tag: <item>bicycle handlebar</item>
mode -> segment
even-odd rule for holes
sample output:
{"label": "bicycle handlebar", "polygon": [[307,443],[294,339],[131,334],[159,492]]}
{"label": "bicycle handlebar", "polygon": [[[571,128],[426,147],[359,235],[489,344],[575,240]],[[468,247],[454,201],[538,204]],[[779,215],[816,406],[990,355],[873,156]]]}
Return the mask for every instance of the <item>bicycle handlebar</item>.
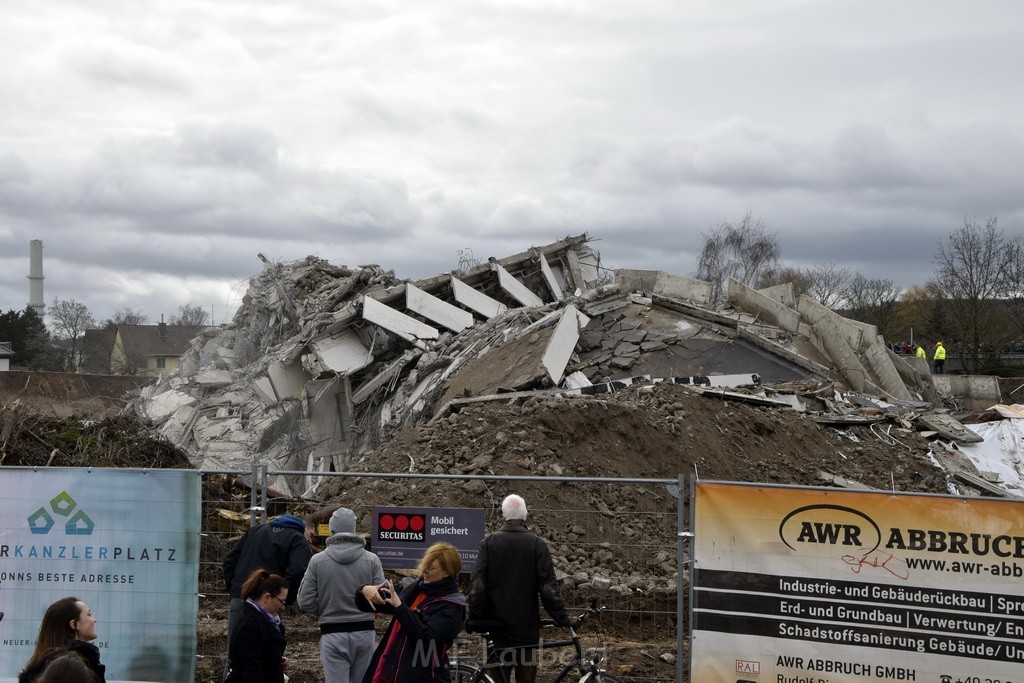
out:
{"label": "bicycle handlebar", "polygon": [[[486,634],[503,630],[505,624],[497,620],[469,619],[465,624],[465,630],[470,633]],[[588,608],[581,614],[577,618],[580,625],[584,624],[591,615],[598,615],[606,609],[602,606],[598,606],[598,598],[593,598]],[[552,627],[557,626],[556,621],[549,619],[542,619],[540,623],[542,627]]]}

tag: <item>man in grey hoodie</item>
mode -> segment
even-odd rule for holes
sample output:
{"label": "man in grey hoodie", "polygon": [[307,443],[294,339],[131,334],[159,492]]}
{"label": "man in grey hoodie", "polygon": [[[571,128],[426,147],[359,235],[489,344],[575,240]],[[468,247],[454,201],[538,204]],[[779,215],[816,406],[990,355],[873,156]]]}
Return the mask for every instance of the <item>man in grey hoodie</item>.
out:
{"label": "man in grey hoodie", "polygon": [[297,604],[303,610],[318,616],[320,629],[320,652],[326,683],[345,683],[362,681],[373,654],[375,642],[374,621],[355,607],[355,595],[364,586],[377,586],[385,581],[382,566],[377,556],[366,550],[364,539],[355,533],[357,519],[350,509],[340,508],[332,514],[329,524],[331,535],[327,540],[325,550],[314,555],[310,561],[298,591]]}

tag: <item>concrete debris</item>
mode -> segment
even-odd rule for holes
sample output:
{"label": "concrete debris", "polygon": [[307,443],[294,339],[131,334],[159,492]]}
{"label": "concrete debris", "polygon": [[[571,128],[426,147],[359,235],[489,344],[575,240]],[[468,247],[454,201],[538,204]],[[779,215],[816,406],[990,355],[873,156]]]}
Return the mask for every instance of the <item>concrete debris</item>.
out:
{"label": "concrete debris", "polygon": [[[268,462],[273,470],[334,471],[359,469],[359,459],[388,441],[401,427],[432,423],[476,402],[520,400],[544,394],[595,397],[638,385],[679,384],[718,398],[800,411],[829,426],[889,422],[901,428],[925,428],[937,438],[967,444],[977,436],[947,413],[939,413],[943,399],[954,395],[974,409],[1000,400],[994,378],[931,376],[926,362],[893,354],[872,326],[847,319],[784,286],[758,291],[731,280],[727,305],[712,310],[710,283],[656,271],[617,270],[611,283],[601,274],[599,257],[586,233],[471,268],[410,283],[375,265],[346,268],[312,257],[289,263],[268,262],[252,280],[232,323],[197,336],[175,372],[142,390],[132,409],[188,454],[198,467],[248,469],[255,462]],[[293,476],[272,483],[291,495],[312,495],[320,478]]]}

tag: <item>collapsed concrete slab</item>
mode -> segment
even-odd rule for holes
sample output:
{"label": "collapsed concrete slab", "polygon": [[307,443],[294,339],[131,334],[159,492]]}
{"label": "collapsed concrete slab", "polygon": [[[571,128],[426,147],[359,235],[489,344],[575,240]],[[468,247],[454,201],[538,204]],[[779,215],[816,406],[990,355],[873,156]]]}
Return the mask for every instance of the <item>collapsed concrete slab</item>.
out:
{"label": "collapsed concrete slab", "polygon": [[[852,390],[894,401],[917,399],[927,371],[894,358],[872,327],[843,318],[807,298],[794,299],[792,285],[759,291],[730,282],[730,305],[715,311],[708,306],[711,284],[658,271],[620,270],[613,282],[600,281],[600,256],[588,246],[589,237],[581,234],[455,272],[411,282],[375,265],[350,270],[312,257],[290,263],[269,263],[253,278],[232,324],[197,336],[175,372],[141,393],[133,409],[186,451],[199,467],[248,469],[255,462],[268,462],[274,470],[324,472],[350,469],[404,426],[428,423],[466,401],[549,392],[594,395],[641,381],[687,383],[728,400],[813,411],[858,412],[865,406],[845,408],[839,392]],[[291,475],[271,484],[289,494],[310,494],[319,477]]]}

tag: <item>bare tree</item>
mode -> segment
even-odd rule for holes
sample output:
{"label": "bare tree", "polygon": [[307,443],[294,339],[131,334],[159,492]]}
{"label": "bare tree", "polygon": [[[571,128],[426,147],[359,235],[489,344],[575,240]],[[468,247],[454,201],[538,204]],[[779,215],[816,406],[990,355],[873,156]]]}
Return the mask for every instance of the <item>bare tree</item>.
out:
{"label": "bare tree", "polygon": [[1013,268],[1022,243],[1020,237],[1008,238],[997,227],[997,218],[991,217],[983,226],[966,218],[961,226],[953,231],[946,240],[940,242],[934,260],[937,266],[936,279],[941,287],[942,301],[949,311],[949,320],[957,337],[954,351],[973,372],[981,368],[981,351],[989,350],[999,354],[1010,340],[1012,329],[1005,314],[1005,300],[1012,291]]}
{"label": "bare tree", "polygon": [[72,371],[76,368],[80,360],[83,338],[86,330],[95,326],[94,318],[88,308],[83,304],[74,300],[60,300],[55,298],[47,313],[47,317],[53,330],[53,336],[62,341],[61,352],[63,370]]}
{"label": "bare tree", "polygon": [[115,312],[114,316],[103,323],[101,327],[115,327],[123,325],[144,325],[149,323],[149,319],[147,315],[141,311],[137,311],[128,306]]}
{"label": "bare tree", "polygon": [[1014,344],[1018,346],[1024,345],[1024,239],[1020,239],[1013,247],[1013,252],[1007,272],[1007,305],[1013,326]]}
{"label": "bare tree", "polygon": [[944,310],[940,304],[937,284],[932,282],[927,285],[918,285],[910,288],[903,292],[894,312],[892,323],[893,330],[905,335],[909,341],[928,345],[933,342],[948,337],[945,333]]}
{"label": "bare tree", "polygon": [[851,279],[849,269],[837,267],[835,263],[829,262],[816,265],[810,270],[809,279],[808,295],[830,309],[838,308],[844,302]]}
{"label": "bare tree", "polygon": [[780,266],[764,270],[755,285],[756,289],[763,289],[780,285],[792,284],[794,296],[798,298],[802,295],[808,293],[811,282],[808,271],[798,267],[786,266]]}
{"label": "bare tree", "polygon": [[892,280],[866,278],[858,272],[849,283],[846,297],[848,304],[847,313],[851,318],[876,326],[880,334],[887,338],[893,337],[900,330],[895,325],[897,318],[896,314],[901,293],[900,289]]}
{"label": "bare tree", "polygon": [[702,233],[704,241],[698,260],[696,277],[712,284],[712,301],[717,304],[724,301],[728,278],[732,277],[750,286],[756,286],[763,273],[776,269],[781,250],[775,233],[769,233],[761,219],[755,219],[749,211],[738,223],[721,222],[707,234]]}
{"label": "bare tree", "polygon": [[172,316],[170,320],[170,325],[195,326],[203,326],[207,325],[211,315],[199,305],[183,305],[178,308],[179,316]]}

